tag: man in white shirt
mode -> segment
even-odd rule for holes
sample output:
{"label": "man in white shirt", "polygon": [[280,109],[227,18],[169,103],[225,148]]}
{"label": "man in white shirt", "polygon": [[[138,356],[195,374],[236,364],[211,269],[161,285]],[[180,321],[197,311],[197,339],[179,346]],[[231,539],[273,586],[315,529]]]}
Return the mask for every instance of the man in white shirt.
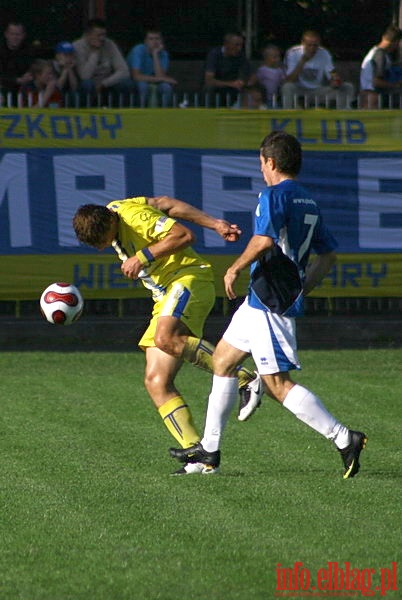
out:
{"label": "man in white shirt", "polygon": [[323,105],[328,108],[332,102],[336,108],[349,108],[354,96],[354,88],[352,83],[342,81],[335,69],[331,55],[322,45],[320,36],[316,31],[308,30],[303,33],[301,44],[288,49],[285,56],[286,78],[282,88],[282,95],[283,109],[298,108],[298,100],[300,96],[304,97],[303,107]]}

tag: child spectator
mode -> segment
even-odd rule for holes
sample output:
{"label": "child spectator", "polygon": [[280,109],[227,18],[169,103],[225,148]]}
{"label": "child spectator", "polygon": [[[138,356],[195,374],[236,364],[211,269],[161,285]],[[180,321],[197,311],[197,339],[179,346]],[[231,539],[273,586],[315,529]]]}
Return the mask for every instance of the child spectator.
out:
{"label": "child spectator", "polygon": [[52,63],[50,60],[36,59],[31,66],[30,71],[33,80],[20,87],[19,102],[20,107],[26,106],[38,108],[46,107],[55,108],[63,106],[63,100],[62,95],[57,86],[57,82]]}
{"label": "child spectator", "polygon": [[55,48],[55,57],[52,64],[56,76],[58,89],[64,94],[69,93],[73,93],[77,91],[79,86],[79,77],[76,68],[76,62],[74,46],[69,41],[64,41],[57,44]]}
{"label": "child spectator", "polygon": [[275,44],[269,44],[262,50],[263,64],[258,69],[256,74],[258,83],[265,88],[266,100],[267,106],[270,107],[275,106],[280,91],[280,87],[285,78],[285,71],[282,63],[282,59],[280,50]]}

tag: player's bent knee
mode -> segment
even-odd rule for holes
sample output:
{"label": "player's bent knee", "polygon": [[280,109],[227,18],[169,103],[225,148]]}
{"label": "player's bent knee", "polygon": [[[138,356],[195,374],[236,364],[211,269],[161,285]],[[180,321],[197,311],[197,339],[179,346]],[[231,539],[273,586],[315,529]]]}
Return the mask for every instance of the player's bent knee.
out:
{"label": "player's bent knee", "polygon": [[157,348],[162,351],[172,356],[179,358],[182,353],[184,344],[180,337],[174,337],[162,335],[157,335],[154,340]]}
{"label": "player's bent knee", "polygon": [[165,376],[158,372],[154,371],[145,373],[144,381],[144,385],[147,391],[152,397],[163,388],[164,391],[167,387],[167,381]]}

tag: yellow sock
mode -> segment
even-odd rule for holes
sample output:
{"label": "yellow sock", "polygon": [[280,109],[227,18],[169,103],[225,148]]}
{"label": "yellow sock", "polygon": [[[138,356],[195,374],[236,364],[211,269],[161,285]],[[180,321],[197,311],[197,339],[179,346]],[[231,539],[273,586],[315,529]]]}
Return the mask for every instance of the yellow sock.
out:
{"label": "yellow sock", "polygon": [[239,388],[245,387],[249,382],[253,380],[256,376],[253,372],[246,368],[240,365],[238,368],[237,372],[239,384]]}
{"label": "yellow sock", "polygon": [[196,337],[188,336],[183,352],[182,357],[184,360],[198,367],[211,373],[213,372],[212,361],[212,355],[215,348],[212,344],[205,340]]}
{"label": "yellow sock", "polygon": [[[183,352],[182,357],[185,360],[198,367],[211,373],[213,372],[212,361],[212,355],[215,348],[211,343],[203,339],[188,336]],[[255,378],[255,374],[242,366],[239,366],[237,372],[239,383],[239,388],[245,387],[249,382]]]}
{"label": "yellow sock", "polygon": [[180,444],[184,449],[195,444],[200,441],[200,437],[197,432],[193,423],[191,412],[181,396],[174,397],[161,406],[158,411],[163,420],[166,427],[171,434]]}

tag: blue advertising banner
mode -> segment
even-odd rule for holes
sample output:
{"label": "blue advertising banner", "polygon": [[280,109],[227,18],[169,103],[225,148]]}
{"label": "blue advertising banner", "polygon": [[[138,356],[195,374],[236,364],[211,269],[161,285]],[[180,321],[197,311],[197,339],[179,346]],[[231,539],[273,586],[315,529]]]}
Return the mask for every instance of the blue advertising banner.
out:
{"label": "blue advertising banner", "polygon": [[[61,150],[49,149],[22,151],[0,151],[0,254],[61,253],[83,251],[75,238],[71,223],[75,211],[82,204],[90,202],[101,203],[132,196],[166,194],[183,199],[214,215],[234,220],[244,229],[243,245],[250,231],[258,194],[264,187],[256,152],[188,149],[113,149],[102,150]],[[367,154],[354,152],[310,152],[305,153],[300,180],[307,185],[318,200],[327,222],[338,240],[340,252],[400,252],[402,248],[402,153]],[[233,252],[233,248],[210,231],[198,232],[197,251],[224,254]]]}

